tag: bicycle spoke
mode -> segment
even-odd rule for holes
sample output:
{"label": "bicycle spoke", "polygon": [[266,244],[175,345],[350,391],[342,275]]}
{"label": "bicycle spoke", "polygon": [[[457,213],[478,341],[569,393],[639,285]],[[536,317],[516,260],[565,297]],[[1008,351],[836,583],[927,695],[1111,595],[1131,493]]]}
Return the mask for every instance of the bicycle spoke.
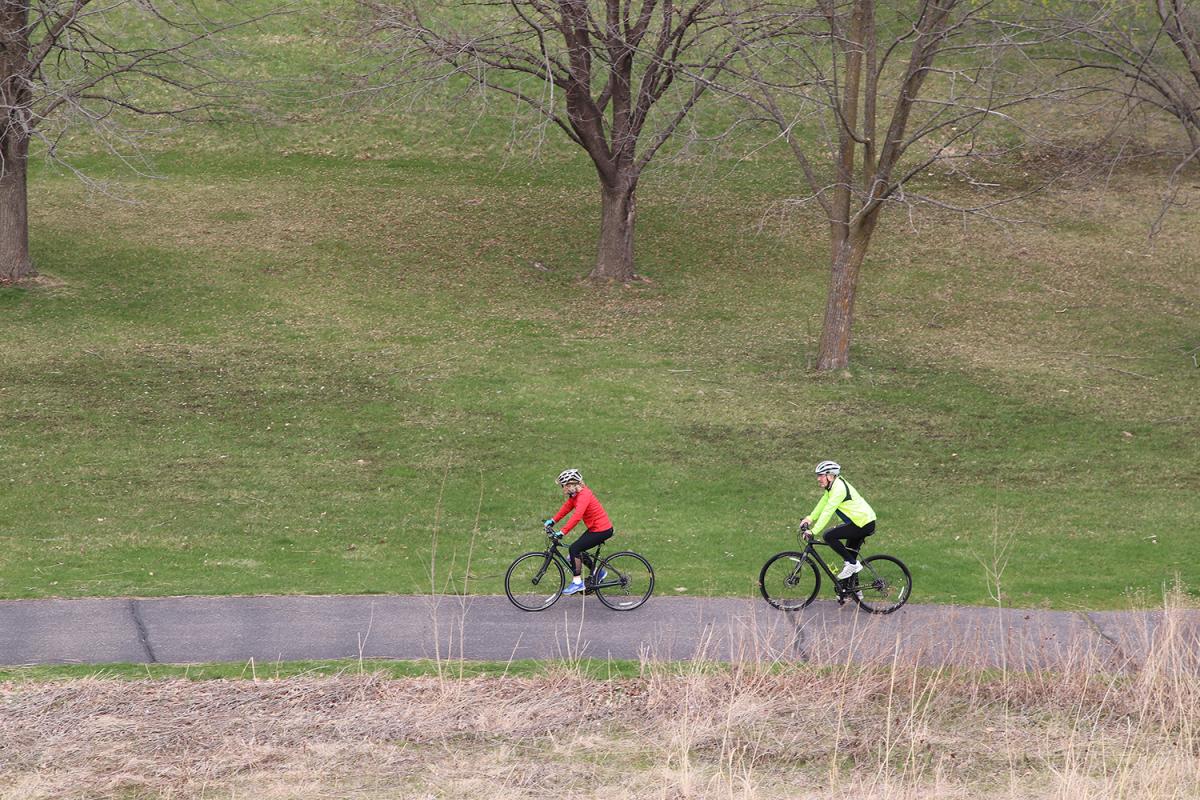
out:
{"label": "bicycle spoke", "polygon": [[604,605],[615,610],[632,610],[643,604],[653,591],[654,583],[654,573],[648,562],[638,554],[626,551],[614,554],[601,562],[600,567],[606,573],[603,580],[593,586],[594,592]]}
{"label": "bicycle spoke", "polygon": [[769,559],[760,572],[760,590],[763,596],[772,606],[785,610],[796,610],[807,606],[815,596],[819,588],[820,578],[815,565],[803,554],[798,552],[784,552],[776,555]]}
{"label": "bicycle spoke", "polygon": [[864,569],[855,576],[857,584],[851,587],[849,592],[863,609],[876,613],[891,613],[906,603],[911,593],[911,576],[904,564],[891,556],[880,555],[863,559]]}
{"label": "bicycle spoke", "polygon": [[526,553],[513,562],[505,576],[505,592],[511,602],[519,608],[526,611],[536,611],[545,609],[558,600],[565,585],[565,576],[562,566],[545,552]]}

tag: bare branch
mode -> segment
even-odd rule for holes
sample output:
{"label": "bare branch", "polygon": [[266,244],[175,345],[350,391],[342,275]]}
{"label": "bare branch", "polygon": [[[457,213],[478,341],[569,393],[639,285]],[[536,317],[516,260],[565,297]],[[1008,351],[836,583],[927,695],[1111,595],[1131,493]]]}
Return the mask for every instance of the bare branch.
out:
{"label": "bare branch", "polygon": [[[1055,55],[1067,72],[1096,76],[1097,81],[1088,90],[1111,93],[1133,108],[1146,106],[1173,116],[1188,139],[1188,144],[1168,178],[1160,211],[1149,226],[1149,237],[1156,236],[1177,197],[1179,177],[1187,167],[1194,163],[1200,150],[1200,34],[1197,29],[1198,12],[1195,5],[1178,0],[1128,0],[1098,7],[1079,0],[1067,3],[1057,16],[1058,23],[1069,31],[1069,38],[1076,52]],[[1141,21],[1151,19],[1157,24],[1145,25]]]}
{"label": "bare branch", "polygon": [[132,120],[186,120],[234,106],[233,82],[220,74],[220,64],[230,56],[220,48],[227,32],[283,12],[280,8],[256,15],[234,14],[223,8],[220,19],[209,19],[192,0],[1,0],[0,5],[0,282],[30,274],[26,175],[31,146],[43,146],[45,157],[77,173],[61,150],[69,129],[83,128],[122,162],[141,173],[135,137],[146,134]]}
{"label": "bare branch", "polygon": [[[398,52],[392,66],[406,80],[436,82],[460,74],[489,91],[510,97],[557,126],[592,158],[603,200],[600,250],[594,277],[632,277],[632,228],[635,215],[634,196],[642,171],[683,126],[705,94],[716,85],[743,45],[729,32],[732,21],[751,32],[769,18],[766,0],[483,0],[468,14],[459,13],[456,3],[437,0],[357,0],[368,16],[367,38],[386,32],[393,37],[380,45]],[[514,85],[513,76],[527,76],[546,85],[540,94]],[[451,70],[431,70],[435,63]]]}
{"label": "bare branch", "polygon": [[[998,220],[994,209],[1022,197],[995,197],[970,202],[913,193],[908,186],[940,164],[954,171],[978,156],[984,123],[1016,124],[1008,112],[1017,105],[1045,100],[1055,94],[1037,88],[1038,71],[1020,77],[1009,69],[1007,59],[1056,35],[1038,19],[1021,17],[1010,4],[1000,8],[984,0],[920,0],[883,4],[870,0],[815,0],[815,13],[796,9],[791,22],[771,27],[769,36],[747,41],[747,65],[738,69],[745,82],[732,91],[752,107],[754,118],[769,120],[788,147],[815,200],[826,213],[830,228],[830,284],[818,363],[819,369],[840,369],[848,364],[849,338],[858,275],[885,204],[925,205]],[[820,122],[796,135],[799,120]],[[973,187],[991,190],[999,187],[971,179]]]}

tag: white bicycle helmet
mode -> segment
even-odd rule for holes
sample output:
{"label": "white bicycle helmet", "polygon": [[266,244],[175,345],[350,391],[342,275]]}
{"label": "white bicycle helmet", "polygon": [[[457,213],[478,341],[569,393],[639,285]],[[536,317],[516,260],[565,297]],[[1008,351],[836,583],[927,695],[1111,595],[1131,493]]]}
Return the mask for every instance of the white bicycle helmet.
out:
{"label": "white bicycle helmet", "polygon": [[558,485],[563,486],[569,483],[582,483],[583,479],[579,470],[574,468],[569,468],[562,471],[558,476],[556,480]]}
{"label": "white bicycle helmet", "polygon": [[836,476],[840,474],[840,470],[841,468],[839,464],[830,460],[826,460],[821,462],[815,467],[815,475],[832,475]]}

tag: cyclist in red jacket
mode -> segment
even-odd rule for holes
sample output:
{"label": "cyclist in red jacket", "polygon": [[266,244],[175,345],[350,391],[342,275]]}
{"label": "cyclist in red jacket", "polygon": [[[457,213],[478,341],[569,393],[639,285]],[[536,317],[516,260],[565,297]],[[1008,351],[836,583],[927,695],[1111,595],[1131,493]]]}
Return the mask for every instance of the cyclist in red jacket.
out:
{"label": "cyclist in red jacket", "polygon": [[[614,532],[612,523],[596,496],[584,483],[579,470],[571,468],[561,472],[556,480],[562,491],[566,500],[554,517],[544,522],[549,530],[573,509],[574,514],[558,535],[567,534],[582,520],[586,529],[568,548],[574,575],[572,582],[564,589],[563,594],[572,594],[585,590],[585,585],[581,577],[581,562],[586,563],[590,571],[594,568],[592,558],[586,551],[611,538]],[[597,582],[606,579],[605,570],[601,569],[600,573],[594,576]]]}

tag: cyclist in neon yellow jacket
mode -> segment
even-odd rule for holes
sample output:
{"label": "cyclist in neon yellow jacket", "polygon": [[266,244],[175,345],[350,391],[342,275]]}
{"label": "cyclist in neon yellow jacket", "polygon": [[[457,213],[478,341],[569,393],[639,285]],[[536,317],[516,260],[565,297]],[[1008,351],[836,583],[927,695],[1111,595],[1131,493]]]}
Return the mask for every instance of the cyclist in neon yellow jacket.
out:
{"label": "cyclist in neon yellow jacket", "polygon": [[840,474],[840,465],[835,462],[826,460],[819,463],[815,469],[818,482],[824,493],[811,513],[801,521],[801,528],[820,533],[836,513],[843,523],[823,533],[823,540],[844,559],[845,563],[837,578],[845,580],[863,569],[858,557],[863,541],[875,531],[876,514],[867,502]]}

